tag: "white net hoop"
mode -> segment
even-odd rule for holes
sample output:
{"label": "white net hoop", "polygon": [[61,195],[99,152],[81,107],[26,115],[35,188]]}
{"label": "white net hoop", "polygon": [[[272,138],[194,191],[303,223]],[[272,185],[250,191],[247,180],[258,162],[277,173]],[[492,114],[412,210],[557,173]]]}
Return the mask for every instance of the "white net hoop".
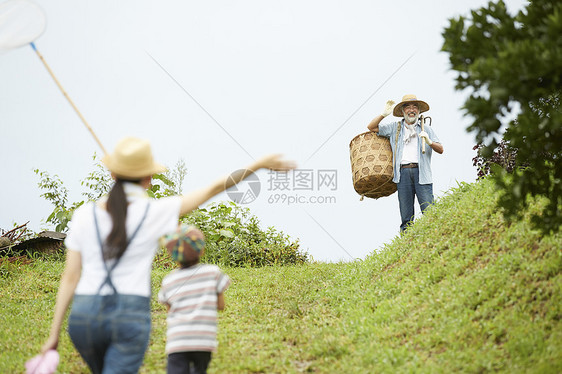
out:
{"label": "white net hoop", "polygon": [[11,50],[25,45],[31,43],[43,33],[46,27],[46,16],[42,9],[36,4],[28,0],[8,0],[0,3],[0,52]]}

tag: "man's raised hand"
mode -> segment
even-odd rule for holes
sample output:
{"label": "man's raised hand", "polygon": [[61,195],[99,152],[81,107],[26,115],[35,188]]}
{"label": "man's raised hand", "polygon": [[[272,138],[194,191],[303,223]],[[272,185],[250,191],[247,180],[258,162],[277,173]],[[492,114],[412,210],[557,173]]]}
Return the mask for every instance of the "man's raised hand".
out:
{"label": "man's raised hand", "polygon": [[396,103],[392,100],[388,100],[385,105],[383,112],[380,114],[384,117],[388,116],[388,115],[392,114],[395,104]]}

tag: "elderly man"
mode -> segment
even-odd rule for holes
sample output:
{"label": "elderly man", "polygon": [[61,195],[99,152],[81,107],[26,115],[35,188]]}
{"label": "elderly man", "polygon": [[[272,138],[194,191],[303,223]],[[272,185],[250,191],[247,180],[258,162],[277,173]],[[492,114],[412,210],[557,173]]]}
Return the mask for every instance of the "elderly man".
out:
{"label": "elderly man", "polygon": [[[374,118],[368,125],[368,129],[390,139],[393,154],[394,170],[394,176],[393,180],[397,185],[401,222],[400,228],[403,232],[414,218],[414,196],[417,196],[422,214],[428,206],[433,203],[433,189],[431,167],[431,159],[432,151],[442,154],[443,148],[437,136],[431,127],[421,128],[420,114],[430,109],[426,102],[417,99],[415,95],[405,95],[400,103],[394,106],[394,101],[390,100],[386,102],[383,113]],[[397,117],[404,117],[399,121],[386,124],[380,124],[383,118],[392,113]],[[424,154],[422,150],[424,139],[426,144]]]}

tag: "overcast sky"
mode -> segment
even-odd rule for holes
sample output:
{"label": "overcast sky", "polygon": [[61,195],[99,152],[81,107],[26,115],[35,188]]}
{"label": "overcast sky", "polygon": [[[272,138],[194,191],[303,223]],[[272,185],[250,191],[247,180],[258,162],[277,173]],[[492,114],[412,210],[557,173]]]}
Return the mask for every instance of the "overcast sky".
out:
{"label": "overcast sky", "polygon": [[[156,160],[172,168],[182,158],[188,170],[183,192],[206,185],[268,153],[279,152],[298,162],[300,170],[312,178],[312,191],[292,174],[288,175],[289,189],[279,190],[279,180],[262,171],[257,174],[261,186],[258,198],[247,205],[265,227],[273,226],[301,242],[301,248],[320,261],[344,261],[363,258],[392,240],[398,234],[400,222],[397,194],[376,200],[360,198],[352,186],[349,144],[382,109],[387,98],[398,102],[404,94],[414,94],[429,104],[434,129],[445,148],[444,155],[433,154],[434,192],[438,198],[461,181],[474,182],[477,173],[472,165],[474,137],[464,131],[470,121],[460,110],[466,93],[454,91],[454,73],[449,70],[448,56],[440,51],[448,18],[469,14],[470,10],[486,5],[487,0],[437,1],[198,1],[104,1],[37,0],[47,17],[47,29],[34,43],[108,151],[124,136],[137,136],[151,140]],[[34,168],[58,175],[70,191],[69,201],[82,200],[80,182],[94,169],[92,156],[102,152],[29,45],[0,54],[0,154],[2,177],[0,196],[0,228],[6,230],[30,220],[29,227],[37,231],[47,227],[43,222],[54,208],[42,198]],[[512,14],[524,7],[524,0],[506,1]],[[338,181],[324,179],[320,182],[320,174],[336,176]],[[212,201],[229,201],[225,192]]]}

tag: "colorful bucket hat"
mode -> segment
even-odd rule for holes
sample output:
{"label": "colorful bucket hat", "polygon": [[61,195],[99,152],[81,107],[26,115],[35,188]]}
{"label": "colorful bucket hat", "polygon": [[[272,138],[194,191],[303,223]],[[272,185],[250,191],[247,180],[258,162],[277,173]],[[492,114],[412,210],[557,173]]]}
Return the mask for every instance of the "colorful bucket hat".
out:
{"label": "colorful bucket hat", "polygon": [[192,225],[180,224],[177,229],[173,232],[165,235],[160,238],[160,245],[168,250],[173,260],[181,264],[192,262],[201,256],[205,247],[205,241],[204,234],[199,229]]}

